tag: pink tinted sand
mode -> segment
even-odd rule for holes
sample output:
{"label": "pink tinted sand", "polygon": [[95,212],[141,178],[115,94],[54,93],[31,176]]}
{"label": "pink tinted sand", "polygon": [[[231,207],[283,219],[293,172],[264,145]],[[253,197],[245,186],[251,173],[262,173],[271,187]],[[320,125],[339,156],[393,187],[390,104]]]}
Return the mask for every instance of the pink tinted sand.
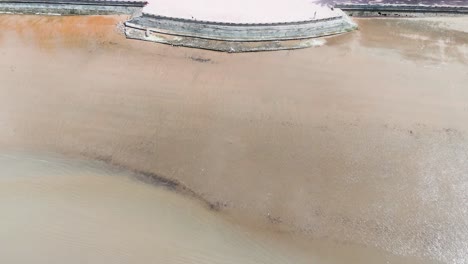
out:
{"label": "pink tinted sand", "polygon": [[152,14],[190,19],[224,22],[249,23],[258,23],[287,22],[326,18],[337,16],[342,13],[338,10],[333,10],[326,6],[316,4],[313,0],[251,0],[228,1],[224,0],[180,0],[176,1],[170,0],[148,0],[148,5],[144,8],[143,12]]}

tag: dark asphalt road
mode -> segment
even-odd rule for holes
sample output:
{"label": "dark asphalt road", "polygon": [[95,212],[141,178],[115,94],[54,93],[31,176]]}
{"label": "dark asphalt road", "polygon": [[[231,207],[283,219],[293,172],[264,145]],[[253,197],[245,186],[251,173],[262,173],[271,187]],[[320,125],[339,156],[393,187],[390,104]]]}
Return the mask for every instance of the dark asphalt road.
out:
{"label": "dark asphalt road", "polygon": [[[345,3],[354,4],[371,4],[375,5],[382,4],[417,5],[421,4],[426,5],[438,5],[461,6],[468,6],[468,0],[381,0],[377,1],[367,0],[314,0],[317,2],[327,4],[341,4]],[[75,2],[79,1],[88,2],[96,2],[92,0],[29,0],[34,2],[56,2],[54,1],[61,2]],[[5,3],[13,0],[0,0],[0,2],[4,1]],[[120,0],[123,1],[141,1],[139,0]],[[27,2],[28,0],[22,0]]]}
{"label": "dark asphalt road", "polygon": [[317,2],[330,5],[337,4],[367,4],[378,5],[385,4],[408,5],[427,5],[434,6],[438,5],[453,6],[464,6],[468,7],[468,0],[382,0],[378,1],[366,0],[318,0]]}

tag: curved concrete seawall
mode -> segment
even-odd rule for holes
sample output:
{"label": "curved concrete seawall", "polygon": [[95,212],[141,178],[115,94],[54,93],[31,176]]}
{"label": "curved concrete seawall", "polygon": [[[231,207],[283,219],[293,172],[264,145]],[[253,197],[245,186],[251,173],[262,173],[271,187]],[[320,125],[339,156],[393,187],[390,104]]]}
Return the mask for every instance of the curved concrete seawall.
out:
{"label": "curved concrete seawall", "polygon": [[[0,0],[0,13],[55,15],[93,15],[126,14],[137,16],[126,23],[126,36],[133,39],[137,39],[173,45],[229,52],[265,51],[304,48],[323,44],[324,40],[316,40],[312,38],[339,34],[354,30],[357,26],[349,18],[345,13],[338,9],[332,9],[321,6],[315,6],[300,16],[296,9],[280,10],[280,13],[287,13],[296,10],[293,17],[278,18],[278,14],[266,14],[267,20],[251,20],[239,17],[232,22],[227,22],[222,19],[211,14],[205,14],[204,20],[190,19],[179,15],[167,16],[158,15],[151,12],[142,12],[143,8],[147,5],[148,1],[101,0]],[[234,10],[232,14],[241,14],[244,10]],[[152,2],[154,8],[156,3]]]}
{"label": "curved concrete seawall", "polygon": [[[338,16],[322,19],[280,23],[230,23],[194,20],[153,15],[144,13],[142,16],[134,18],[126,23],[126,35],[130,38],[139,39],[180,46],[185,46],[224,51],[236,52],[269,50],[302,48],[315,45],[315,41],[299,41],[299,40],[332,35],[351,31],[357,28],[347,15],[340,11]],[[298,40],[295,42],[281,42],[284,41],[293,41]]]}

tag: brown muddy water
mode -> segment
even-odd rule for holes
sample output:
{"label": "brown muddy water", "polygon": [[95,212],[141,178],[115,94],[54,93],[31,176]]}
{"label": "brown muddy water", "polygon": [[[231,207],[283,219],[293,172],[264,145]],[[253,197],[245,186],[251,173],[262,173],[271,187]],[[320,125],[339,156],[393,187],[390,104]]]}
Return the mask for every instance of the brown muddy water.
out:
{"label": "brown muddy water", "polygon": [[326,241],[301,241],[289,235],[250,229],[231,221],[220,213],[209,209],[204,203],[154,184],[149,184],[141,175],[94,161],[76,159],[72,160],[48,153],[32,155],[17,151],[0,154],[0,206],[2,213],[0,224],[0,262],[5,263],[240,263],[356,263],[361,259],[386,263],[420,263],[417,259],[396,257],[381,251]]}
{"label": "brown muddy water", "polygon": [[[125,17],[55,17],[2,15],[0,21],[0,263],[115,263],[155,262],[178,263],[380,263],[466,263],[468,254],[468,89],[468,36],[465,18],[405,19],[357,19],[361,30],[326,40],[323,46],[304,50],[240,54],[227,54],[126,40],[115,27]],[[152,176],[177,184],[175,190],[160,185]]]}
{"label": "brown muddy water", "polygon": [[245,230],[222,219],[196,201],[162,188],[157,188],[132,178],[130,173],[126,174],[97,163],[79,160],[72,161],[46,155],[34,156],[23,154],[0,154],[1,175],[0,180],[0,205],[2,217],[0,221],[0,259],[2,263],[240,263],[310,263],[311,255],[274,240]]}

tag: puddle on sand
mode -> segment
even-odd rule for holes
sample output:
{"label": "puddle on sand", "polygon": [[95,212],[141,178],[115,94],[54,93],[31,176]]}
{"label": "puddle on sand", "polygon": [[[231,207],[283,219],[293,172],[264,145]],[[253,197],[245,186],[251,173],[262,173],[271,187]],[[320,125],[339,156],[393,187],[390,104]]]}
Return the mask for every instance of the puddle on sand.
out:
{"label": "puddle on sand", "polygon": [[[370,252],[353,246],[339,247],[319,242],[322,248],[298,246],[290,241],[280,241],[274,237],[244,229],[205,207],[200,202],[168,190],[141,182],[125,173],[96,162],[77,160],[72,161],[50,156],[35,156],[16,154],[0,154],[0,207],[2,214],[0,221],[0,263],[360,263],[364,260],[370,263],[417,263],[412,260],[404,260],[375,251]],[[316,254],[316,250],[322,251],[322,255]]]}

